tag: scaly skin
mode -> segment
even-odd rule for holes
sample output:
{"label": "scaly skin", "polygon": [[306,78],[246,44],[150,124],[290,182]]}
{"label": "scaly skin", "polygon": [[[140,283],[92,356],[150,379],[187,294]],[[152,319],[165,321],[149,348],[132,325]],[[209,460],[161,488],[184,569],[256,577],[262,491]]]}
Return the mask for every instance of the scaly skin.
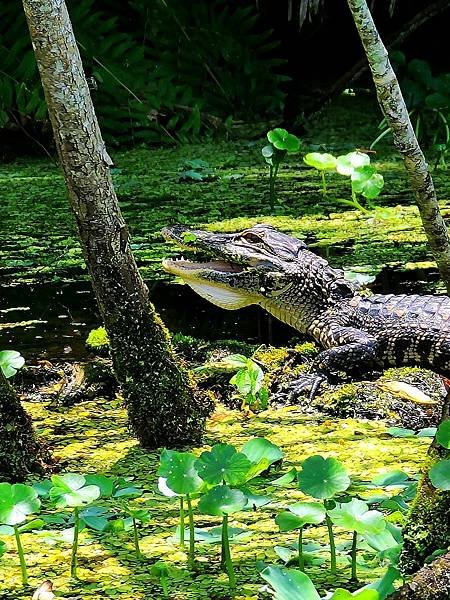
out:
{"label": "scaly skin", "polygon": [[207,262],[164,260],[163,267],[168,271],[179,276],[198,293],[212,302],[227,309],[235,309],[252,304],[259,304],[278,319],[313,337],[324,349],[318,356],[314,364],[315,370],[326,376],[365,372],[380,368],[418,365],[450,378],[450,298],[446,296],[386,295],[361,296],[353,284],[345,280],[343,272],[332,268],[326,261],[309,251],[304,242],[279,232],[267,225],[258,225],[237,234],[220,234],[191,230],[179,224],[163,230],[165,237],[190,250],[200,251],[215,258]]}

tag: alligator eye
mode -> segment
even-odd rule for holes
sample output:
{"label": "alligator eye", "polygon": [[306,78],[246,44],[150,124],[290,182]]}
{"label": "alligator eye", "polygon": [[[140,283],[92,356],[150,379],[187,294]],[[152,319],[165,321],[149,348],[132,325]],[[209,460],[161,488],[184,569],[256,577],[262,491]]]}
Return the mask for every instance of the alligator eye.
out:
{"label": "alligator eye", "polygon": [[247,232],[243,234],[242,233],[242,238],[243,238],[247,241],[253,243],[262,243],[263,241],[260,236],[257,235],[251,232]]}

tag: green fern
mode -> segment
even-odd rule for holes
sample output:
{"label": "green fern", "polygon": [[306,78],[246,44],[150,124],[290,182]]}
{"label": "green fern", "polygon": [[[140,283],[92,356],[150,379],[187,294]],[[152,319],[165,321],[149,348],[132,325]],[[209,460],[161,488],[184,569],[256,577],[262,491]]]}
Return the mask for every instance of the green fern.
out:
{"label": "green fern", "polygon": [[[284,103],[283,83],[287,78],[278,72],[283,62],[273,57],[277,46],[270,32],[257,30],[258,16],[253,6],[230,8],[225,0],[196,0],[191,3],[180,3],[173,0],[134,0],[125,8],[116,0],[104,5],[105,9],[97,8],[101,3],[90,0],[70,0],[68,6],[86,74],[96,83],[91,92],[102,130],[109,144],[188,140],[207,132],[228,117],[251,119],[269,113],[279,113]],[[7,0],[0,7],[0,128],[14,123],[24,128],[45,128],[47,121],[46,106],[21,4],[18,0]],[[129,31],[131,21],[137,29]]]}

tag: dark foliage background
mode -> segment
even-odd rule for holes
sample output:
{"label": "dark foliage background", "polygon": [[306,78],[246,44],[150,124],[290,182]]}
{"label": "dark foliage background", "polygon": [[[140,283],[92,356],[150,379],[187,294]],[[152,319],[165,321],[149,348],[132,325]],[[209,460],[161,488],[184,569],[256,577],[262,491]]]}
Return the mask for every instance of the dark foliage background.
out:
{"label": "dark foliage background", "polygon": [[[293,126],[301,116],[317,109],[331,95],[339,92],[346,84],[346,74],[363,55],[345,0],[203,0],[182,1],[178,0],[67,0],[103,132],[109,143],[126,144],[185,141],[207,134],[224,133],[233,121],[283,120]],[[23,144],[26,137],[47,143],[50,137],[44,100],[20,0],[4,0],[0,6],[0,123],[5,145],[11,137]],[[450,71],[446,40],[449,21],[449,11],[423,26],[402,45],[408,59],[423,58],[433,62],[433,71]],[[427,6],[435,3],[416,0],[372,0],[374,15],[383,37],[392,39],[404,25]],[[357,85],[370,85],[368,78],[362,77]]]}

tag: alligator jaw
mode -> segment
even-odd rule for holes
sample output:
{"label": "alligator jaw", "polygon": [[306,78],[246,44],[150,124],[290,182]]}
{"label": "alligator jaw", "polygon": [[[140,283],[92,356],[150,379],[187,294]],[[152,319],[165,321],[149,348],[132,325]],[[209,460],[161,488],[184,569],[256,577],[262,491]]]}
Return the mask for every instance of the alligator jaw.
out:
{"label": "alligator jaw", "polygon": [[[210,302],[224,309],[231,310],[235,310],[253,304],[254,300],[252,296],[239,288],[234,288],[227,285],[227,278],[245,271],[243,267],[220,260],[213,260],[205,263],[191,261],[184,259],[165,259],[162,264],[163,268],[168,272],[174,275],[178,276],[198,294]],[[213,276],[218,276],[222,278],[223,282],[215,280]]]}

